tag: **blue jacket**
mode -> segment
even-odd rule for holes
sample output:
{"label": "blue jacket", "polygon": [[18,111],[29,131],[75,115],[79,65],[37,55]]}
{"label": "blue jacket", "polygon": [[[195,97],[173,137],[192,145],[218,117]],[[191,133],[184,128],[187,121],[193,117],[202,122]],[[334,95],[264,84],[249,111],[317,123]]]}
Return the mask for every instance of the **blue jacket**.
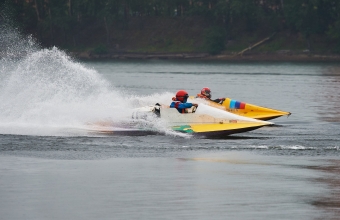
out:
{"label": "blue jacket", "polygon": [[194,105],[191,103],[183,103],[179,101],[174,101],[170,104],[170,108],[175,108],[177,109],[179,113],[187,113],[186,110],[188,108],[190,108]]}

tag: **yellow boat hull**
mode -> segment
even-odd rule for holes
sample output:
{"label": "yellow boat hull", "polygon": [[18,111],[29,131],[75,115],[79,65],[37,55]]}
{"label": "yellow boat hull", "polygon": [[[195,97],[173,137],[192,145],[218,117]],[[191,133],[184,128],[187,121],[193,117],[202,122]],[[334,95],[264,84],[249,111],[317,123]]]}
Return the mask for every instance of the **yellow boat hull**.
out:
{"label": "yellow boat hull", "polygon": [[250,118],[262,120],[269,120],[283,116],[287,115],[288,116],[292,113],[284,111],[263,107],[243,102],[242,102],[228,98],[225,98],[225,101],[221,104],[216,103],[212,101],[207,101],[209,105],[232,113],[238,115]]}
{"label": "yellow boat hull", "polygon": [[243,102],[241,102],[228,98],[226,98],[224,102],[222,104],[226,109],[228,111],[235,114],[243,116],[261,120],[269,120],[280,117],[286,115],[290,115],[291,113],[289,112],[273,109],[259,106]]}
{"label": "yellow boat hull", "polygon": [[259,128],[264,126],[264,124],[262,123],[229,123],[227,124],[191,124],[183,126],[173,126],[172,128],[173,130],[182,132],[186,133],[190,133],[196,135],[202,136],[217,137],[221,137],[233,134],[251,131]]}
{"label": "yellow boat hull", "polygon": [[[149,131],[155,133],[158,131],[153,128],[153,124],[163,125],[165,129],[171,129],[179,132],[208,137],[222,137],[233,134],[254,130],[264,126],[273,125],[274,123],[236,115],[221,109],[202,103],[200,103],[197,109],[192,108],[189,113],[183,114],[179,113],[177,109],[168,107],[167,105],[147,106],[136,109],[133,113],[131,120],[124,123],[117,124],[117,123],[106,121],[93,123],[89,124],[91,131],[96,131],[101,133],[114,134],[141,133],[138,131]],[[150,131],[146,128],[150,125]]]}
{"label": "yellow boat hull", "polygon": [[273,125],[273,123],[241,116],[233,114],[224,110],[218,109],[208,105],[200,103],[195,113],[179,114],[177,110],[173,108],[167,108],[161,109],[160,113],[160,117],[164,120],[170,125],[172,130],[186,133],[190,133],[194,135],[214,137],[220,137],[233,134],[254,130],[264,126]]}

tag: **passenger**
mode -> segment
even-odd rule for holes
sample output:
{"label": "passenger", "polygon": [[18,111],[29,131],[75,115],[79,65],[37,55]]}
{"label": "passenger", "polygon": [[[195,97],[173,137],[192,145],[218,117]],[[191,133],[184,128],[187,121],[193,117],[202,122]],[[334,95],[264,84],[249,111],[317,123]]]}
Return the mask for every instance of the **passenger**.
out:
{"label": "passenger", "polygon": [[176,97],[174,97],[172,98],[173,102],[170,104],[170,108],[175,108],[177,109],[179,113],[188,113],[188,108],[190,108],[193,106],[198,107],[198,104],[192,103],[187,103],[188,95],[188,93],[184,90],[180,90],[176,93]]}
{"label": "passenger", "polygon": [[215,102],[221,104],[222,104],[225,99],[226,98],[219,98],[212,100],[211,97],[211,90],[208,88],[206,87],[202,89],[200,94],[197,94],[196,98],[200,98]]}

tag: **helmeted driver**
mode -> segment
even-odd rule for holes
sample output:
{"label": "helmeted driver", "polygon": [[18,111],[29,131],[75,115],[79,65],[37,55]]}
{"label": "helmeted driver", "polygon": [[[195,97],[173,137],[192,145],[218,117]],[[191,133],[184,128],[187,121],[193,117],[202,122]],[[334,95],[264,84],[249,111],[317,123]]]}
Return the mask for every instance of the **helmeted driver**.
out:
{"label": "helmeted driver", "polygon": [[225,99],[226,98],[219,98],[212,100],[211,97],[211,91],[208,87],[204,87],[201,91],[201,93],[199,94],[197,94],[196,98],[200,98],[215,102],[221,104],[222,104]]}
{"label": "helmeted driver", "polygon": [[174,97],[172,98],[173,102],[170,104],[170,108],[175,108],[177,109],[179,113],[188,113],[188,108],[190,108],[193,106],[197,107],[198,105],[199,104],[191,103],[187,103],[187,100],[189,96],[187,92],[184,90],[180,90],[176,93],[176,97]]}

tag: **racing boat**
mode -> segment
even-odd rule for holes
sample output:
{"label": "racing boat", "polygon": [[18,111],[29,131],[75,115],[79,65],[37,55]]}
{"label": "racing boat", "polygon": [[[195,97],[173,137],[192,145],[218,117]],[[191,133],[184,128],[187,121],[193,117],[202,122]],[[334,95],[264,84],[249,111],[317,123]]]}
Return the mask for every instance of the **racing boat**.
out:
{"label": "racing boat", "polygon": [[292,114],[289,112],[273,109],[242,102],[233,99],[227,98],[226,97],[222,104],[216,103],[212,101],[199,98],[191,97],[190,98],[192,102],[205,103],[216,108],[224,110],[232,113],[238,115],[250,118],[262,120],[269,120],[277,118],[286,115],[288,116]]}
{"label": "racing boat", "polygon": [[[269,125],[273,125],[274,123],[236,115],[227,111],[207,105],[201,102],[198,107],[193,107],[185,114],[181,114],[175,108],[171,108],[167,105],[162,105],[158,104],[151,106],[142,107],[137,109],[133,112],[131,121],[128,124],[133,127],[133,129],[147,130],[148,128],[144,124],[152,124],[160,121],[168,128],[174,131],[209,137],[219,137],[254,130]],[[107,132],[111,132],[110,126],[106,126],[101,129],[97,127],[97,131]],[[148,130],[152,131],[153,127]],[[113,129],[111,133],[115,133]]]}

